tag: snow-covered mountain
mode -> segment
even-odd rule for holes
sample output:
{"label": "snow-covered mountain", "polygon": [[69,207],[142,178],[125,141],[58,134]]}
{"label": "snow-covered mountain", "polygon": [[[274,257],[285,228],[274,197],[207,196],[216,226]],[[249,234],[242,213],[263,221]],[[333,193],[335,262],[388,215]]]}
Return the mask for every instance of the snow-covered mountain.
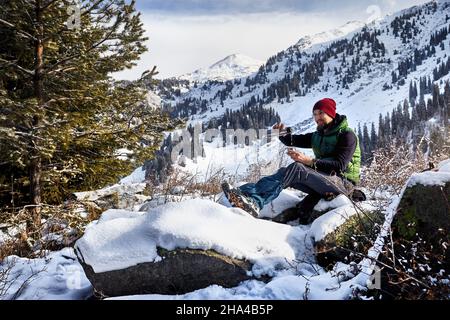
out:
{"label": "snow-covered mountain", "polygon": [[232,54],[208,67],[200,69],[188,74],[180,76],[179,79],[202,83],[209,80],[214,81],[219,81],[223,82],[229,80],[246,77],[256,72],[264,63],[264,62],[247,56],[242,54]]}
{"label": "snow-covered mountain", "polygon": [[296,45],[300,50],[305,50],[313,45],[323,43],[329,41],[348,35],[352,32],[356,30],[360,29],[365,26],[365,23],[360,21],[350,21],[345,24],[335,29],[330,30],[323,32],[310,36],[309,35],[301,38]]}

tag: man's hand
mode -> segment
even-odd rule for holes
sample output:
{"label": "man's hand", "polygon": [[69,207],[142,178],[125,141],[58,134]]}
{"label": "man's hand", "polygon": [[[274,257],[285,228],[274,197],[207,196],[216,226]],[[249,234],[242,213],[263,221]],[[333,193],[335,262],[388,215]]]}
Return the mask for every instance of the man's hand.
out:
{"label": "man's hand", "polygon": [[272,129],[281,131],[285,129],[285,125],[282,123],[276,123],[272,128]]}
{"label": "man's hand", "polygon": [[313,162],[313,158],[309,157],[302,153],[294,150],[295,149],[289,148],[287,153],[294,161],[299,162],[306,165],[311,166],[312,166]]}
{"label": "man's hand", "polygon": [[284,136],[291,133],[289,126],[287,129],[283,123],[277,123],[271,128],[278,131],[278,135],[280,136]]}

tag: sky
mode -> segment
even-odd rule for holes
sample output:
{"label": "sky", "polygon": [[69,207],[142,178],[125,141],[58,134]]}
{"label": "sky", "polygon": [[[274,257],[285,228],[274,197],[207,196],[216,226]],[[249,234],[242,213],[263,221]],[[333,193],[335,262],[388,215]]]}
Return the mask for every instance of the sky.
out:
{"label": "sky", "polygon": [[115,78],[132,80],[139,78],[142,72],[156,65],[159,74],[155,77],[160,79],[177,76],[207,67],[231,54],[240,53],[265,62],[270,57],[296,43],[301,37],[333,29],[353,20],[368,22],[399,10],[427,2],[422,0],[290,0],[136,0],[137,10],[141,12],[146,31],[148,52],[142,55],[135,68],[115,74]]}

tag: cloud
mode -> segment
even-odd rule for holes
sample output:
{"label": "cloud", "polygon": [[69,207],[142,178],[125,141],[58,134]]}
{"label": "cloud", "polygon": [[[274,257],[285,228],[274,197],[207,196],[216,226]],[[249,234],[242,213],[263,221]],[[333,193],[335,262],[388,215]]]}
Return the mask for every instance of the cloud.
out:
{"label": "cloud", "polygon": [[191,72],[197,69],[207,67],[233,53],[241,53],[259,60],[265,61],[270,57],[294,44],[303,36],[328,30],[343,24],[348,20],[341,17],[328,18],[323,14],[317,14],[265,13],[234,15],[173,16],[156,15],[145,11],[142,16],[149,40],[148,44],[149,51],[143,55],[136,68],[121,73],[121,77],[129,79],[135,78],[145,70],[156,65],[160,73],[157,78],[165,78]]}
{"label": "cloud", "polygon": [[356,8],[366,7],[371,4],[380,4],[385,0],[342,0],[338,1],[334,0],[318,0],[314,1],[308,0],[222,0],[218,1],[214,0],[137,0],[138,7],[147,10],[163,12],[173,14],[217,14],[254,13],[277,12],[304,13],[330,10]]}

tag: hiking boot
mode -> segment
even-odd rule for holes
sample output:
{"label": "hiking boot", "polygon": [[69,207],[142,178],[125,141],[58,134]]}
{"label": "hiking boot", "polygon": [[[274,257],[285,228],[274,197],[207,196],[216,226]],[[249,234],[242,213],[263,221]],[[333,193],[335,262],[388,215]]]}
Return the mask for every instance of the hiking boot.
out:
{"label": "hiking boot", "polygon": [[286,223],[290,221],[292,221],[298,218],[299,218],[299,211],[297,207],[292,207],[294,208],[289,208],[284,210],[284,211],[273,218],[272,221],[280,223]]}
{"label": "hiking boot", "polygon": [[225,182],[221,185],[225,196],[233,207],[237,207],[249,213],[254,217],[258,217],[260,211],[259,207],[253,198],[245,196],[239,189],[233,188],[229,183]]}
{"label": "hiking boot", "polygon": [[355,202],[367,201],[367,198],[365,194],[361,189],[357,189],[355,188],[352,193],[351,195],[351,199]]}
{"label": "hiking boot", "polygon": [[311,221],[311,216],[314,208],[321,198],[319,195],[312,194],[308,194],[305,198],[296,205],[296,207],[286,209],[280,214],[273,218],[272,221],[282,223],[286,223],[295,219],[299,219],[299,224],[309,224]]}

